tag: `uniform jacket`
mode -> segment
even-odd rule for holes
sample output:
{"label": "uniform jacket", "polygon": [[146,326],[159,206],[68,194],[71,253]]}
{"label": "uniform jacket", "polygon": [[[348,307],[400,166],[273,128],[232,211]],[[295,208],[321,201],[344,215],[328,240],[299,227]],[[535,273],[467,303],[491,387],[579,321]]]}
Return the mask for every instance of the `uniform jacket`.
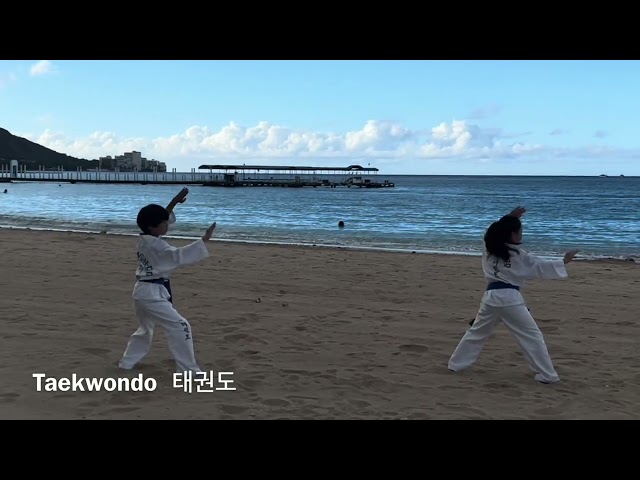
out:
{"label": "uniform jacket", "polygon": [[[208,257],[209,255],[205,242],[201,239],[182,247],[173,247],[162,238],[144,234],[139,235],[137,251],[138,265],[136,271],[136,281],[132,295],[135,300],[168,300],[170,296],[166,288],[160,284],[141,281],[139,279],[158,279],[162,278],[169,279],[174,271],[181,266],[193,264]],[[174,213],[171,211],[169,223],[174,224],[176,220]]]}
{"label": "uniform jacket", "polygon": [[[482,268],[487,283],[499,281],[511,284],[523,288],[528,281],[538,279],[563,279],[569,277],[563,259],[546,260],[530,254],[521,249],[518,245],[511,244],[508,246],[516,251],[510,251],[510,259],[506,263],[503,259],[488,255],[485,249],[482,259]],[[510,306],[524,304],[524,298],[519,290],[510,289],[499,289],[486,291],[483,296],[482,301],[488,305],[497,306]]]}

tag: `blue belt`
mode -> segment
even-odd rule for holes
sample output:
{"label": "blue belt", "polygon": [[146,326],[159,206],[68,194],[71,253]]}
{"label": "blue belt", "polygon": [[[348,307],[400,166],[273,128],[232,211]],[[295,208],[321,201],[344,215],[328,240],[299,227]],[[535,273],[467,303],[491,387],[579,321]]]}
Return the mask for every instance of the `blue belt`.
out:
{"label": "blue belt", "polygon": [[169,300],[172,304],[172,293],[169,279],[160,278],[158,279],[139,279],[139,282],[140,281],[159,284],[163,285],[167,290],[170,296]]}
{"label": "blue belt", "polygon": [[507,283],[499,281],[495,281],[497,282],[493,282],[489,283],[486,290],[505,289],[511,289],[520,290],[520,287]]}

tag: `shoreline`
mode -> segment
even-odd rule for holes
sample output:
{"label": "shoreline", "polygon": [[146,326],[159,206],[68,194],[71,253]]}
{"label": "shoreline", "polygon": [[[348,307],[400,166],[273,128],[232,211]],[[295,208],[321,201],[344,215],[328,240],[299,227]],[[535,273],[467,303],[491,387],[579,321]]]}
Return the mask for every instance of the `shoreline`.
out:
{"label": "shoreline", "polygon": [[[260,240],[221,239],[214,236],[211,241],[232,244],[262,245],[309,248],[320,248],[332,250],[340,250],[405,254],[472,257],[480,257],[483,253],[479,251],[458,251],[427,249],[411,249],[376,247],[360,245],[347,245],[312,243],[294,242],[283,242]],[[106,235],[128,237],[138,237],[138,233],[113,232],[92,230],[82,230],[47,227],[19,226],[0,224],[0,230],[36,231],[69,233],[91,235]],[[637,263],[634,256],[599,256],[581,257],[579,255],[574,261],[581,262],[600,262],[604,261],[628,263],[632,264]],[[165,235],[165,239],[193,241],[199,238],[199,236]],[[561,254],[555,255],[534,254],[542,258],[549,259],[561,258]]]}

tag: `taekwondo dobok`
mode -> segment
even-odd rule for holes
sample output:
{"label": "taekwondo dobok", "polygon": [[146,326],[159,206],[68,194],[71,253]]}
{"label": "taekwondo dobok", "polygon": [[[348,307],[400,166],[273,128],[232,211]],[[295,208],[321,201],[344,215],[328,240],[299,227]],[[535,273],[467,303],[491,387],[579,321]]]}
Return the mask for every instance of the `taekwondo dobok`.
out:
{"label": "taekwondo dobok", "polygon": [[[192,371],[202,372],[195,359],[193,341],[190,323],[174,308],[170,282],[171,275],[179,267],[195,263],[208,257],[209,253],[203,238],[180,248],[169,245],[163,238],[141,233],[138,241],[136,279],[132,294],[136,314],[139,321],[139,328],[131,337],[119,364],[121,368],[130,369],[143,359],[150,349],[155,326],[158,325],[164,329],[168,342],[168,346],[175,360],[178,372]],[[175,214],[171,211],[168,223],[173,224],[176,220]]]}
{"label": "taekwondo dobok", "polygon": [[448,362],[449,369],[453,371],[463,370],[474,364],[496,325],[501,321],[505,324],[517,341],[531,369],[536,372],[535,379],[543,383],[554,383],[559,381],[559,377],[552,363],[542,333],[530,313],[520,290],[528,280],[541,279],[566,279],[568,275],[564,259],[546,260],[527,253],[516,244],[507,244],[511,251],[509,261],[489,255],[484,251],[482,259],[482,269],[488,286],[482,297],[480,308],[472,325],[466,332]]}

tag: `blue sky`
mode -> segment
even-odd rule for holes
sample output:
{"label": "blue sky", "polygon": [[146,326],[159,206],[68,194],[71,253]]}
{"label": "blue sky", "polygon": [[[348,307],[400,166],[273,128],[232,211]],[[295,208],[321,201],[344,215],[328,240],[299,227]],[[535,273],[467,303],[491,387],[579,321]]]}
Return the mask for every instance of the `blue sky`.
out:
{"label": "blue sky", "polygon": [[91,159],[136,150],[183,172],[205,163],[226,163],[346,166],[353,163],[378,167],[385,174],[433,174],[586,175],[611,174],[640,175],[640,143],[636,119],[640,111],[640,61],[127,61],[0,61],[0,127],[62,153]]}

